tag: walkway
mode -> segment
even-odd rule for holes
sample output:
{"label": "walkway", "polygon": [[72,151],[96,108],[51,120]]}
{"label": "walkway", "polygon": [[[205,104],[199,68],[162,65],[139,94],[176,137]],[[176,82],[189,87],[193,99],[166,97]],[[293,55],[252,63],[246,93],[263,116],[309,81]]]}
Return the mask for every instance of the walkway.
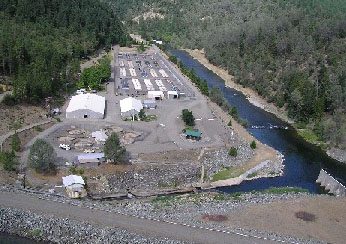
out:
{"label": "walkway", "polygon": [[[44,121],[43,121],[26,126],[21,128],[16,131],[18,133],[20,133],[21,132],[35,127],[38,126],[50,123],[52,121],[50,120],[46,120]],[[8,138],[15,134],[15,131],[11,131],[6,134],[1,136],[0,137],[0,148],[2,152],[2,148],[3,144],[7,138]]]}

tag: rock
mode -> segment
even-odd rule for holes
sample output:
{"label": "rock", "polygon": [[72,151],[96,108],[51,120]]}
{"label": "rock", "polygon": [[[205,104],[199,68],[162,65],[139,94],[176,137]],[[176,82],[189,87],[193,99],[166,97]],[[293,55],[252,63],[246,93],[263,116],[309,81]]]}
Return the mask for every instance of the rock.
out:
{"label": "rock", "polygon": [[58,137],[58,141],[62,142],[66,142],[70,143],[76,139],[77,138],[66,136],[61,136],[63,137]]}
{"label": "rock", "polygon": [[84,134],[87,132],[85,130],[79,129],[73,129],[75,130],[70,130],[67,132],[71,135],[79,135]]}

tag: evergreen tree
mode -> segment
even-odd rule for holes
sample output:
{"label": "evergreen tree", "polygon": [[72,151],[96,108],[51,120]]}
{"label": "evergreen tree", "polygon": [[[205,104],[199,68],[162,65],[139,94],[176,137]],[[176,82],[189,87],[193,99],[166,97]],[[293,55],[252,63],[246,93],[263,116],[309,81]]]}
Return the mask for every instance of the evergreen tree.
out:
{"label": "evergreen tree", "polygon": [[117,134],[113,132],[108,138],[105,143],[104,151],[106,159],[110,160],[111,162],[115,164],[118,163],[122,163],[126,162],[127,158],[126,157],[126,150],[122,145],[121,147],[119,139],[117,135]]}
{"label": "evergreen tree", "polygon": [[45,140],[41,139],[37,139],[33,145],[31,146],[29,156],[29,166],[35,169],[37,172],[42,173],[50,173],[55,172],[56,168],[55,162],[56,160],[56,154],[53,147],[47,142]]}

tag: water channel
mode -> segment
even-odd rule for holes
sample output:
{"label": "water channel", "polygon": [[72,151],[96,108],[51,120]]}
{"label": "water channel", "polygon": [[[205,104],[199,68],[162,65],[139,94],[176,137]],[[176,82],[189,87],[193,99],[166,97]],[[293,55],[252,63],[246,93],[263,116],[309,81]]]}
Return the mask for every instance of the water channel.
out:
{"label": "water channel", "polygon": [[220,87],[225,97],[231,105],[237,107],[240,117],[248,121],[250,126],[247,129],[252,135],[260,141],[274,148],[282,153],[285,159],[284,163],[285,165],[284,175],[282,177],[270,178],[264,178],[251,181],[247,181],[238,186],[228,187],[223,188],[222,191],[229,192],[243,191],[262,190],[272,187],[301,187],[307,189],[313,193],[317,193],[322,192],[320,188],[315,182],[321,168],[325,169],[332,175],[343,183],[346,182],[346,166],[331,158],[319,148],[304,141],[290,126],[273,115],[251,104],[242,93],[230,88],[226,87],[224,81],[184,51],[174,49],[170,49],[170,52],[179,58],[188,69],[193,68],[198,76],[203,80],[207,80],[208,84],[210,88],[216,85]]}

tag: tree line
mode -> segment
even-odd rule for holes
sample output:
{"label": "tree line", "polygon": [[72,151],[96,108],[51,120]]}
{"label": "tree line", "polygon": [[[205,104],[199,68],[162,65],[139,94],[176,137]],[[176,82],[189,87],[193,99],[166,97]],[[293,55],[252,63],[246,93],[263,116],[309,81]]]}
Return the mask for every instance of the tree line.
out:
{"label": "tree line", "polygon": [[[252,88],[269,101],[287,110],[290,116],[302,125],[314,131],[320,140],[328,141],[331,145],[346,148],[346,50],[344,42],[346,35],[346,3],[342,0],[290,0],[286,1],[264,0],[255,1],[247,0],[199,0],[189,1],[177,0],[173,1],[165,0],[157,1],[143,0],[133,4],[123,18],[128,28],[141,34],[147,38],[160,38],[178,47],[205,49],[206,55],[210,62],[229,71],[240,85]],[[143,14],[152,11],[160,13],[164,18],[144,18]]]}
{"label": "tree line", "polygon": [[78,79],[79,67],[79,60],[86,57],[100,47],[110,49],[111,44],[118,43],[124,46],[129,38],[125,31],[123,26],[117,17],[107,4],[99,1],[89,0],[78,0],[74,1],[62,0],[40,0],[36,1],[24,0],[20,1],[14,0],[4,0],[0,6],[0,75],[10,77],[14,87],[13,96],[17,102],[39,103],[43,98],[51,96],[61,96],[67,89],[75,86]]}

